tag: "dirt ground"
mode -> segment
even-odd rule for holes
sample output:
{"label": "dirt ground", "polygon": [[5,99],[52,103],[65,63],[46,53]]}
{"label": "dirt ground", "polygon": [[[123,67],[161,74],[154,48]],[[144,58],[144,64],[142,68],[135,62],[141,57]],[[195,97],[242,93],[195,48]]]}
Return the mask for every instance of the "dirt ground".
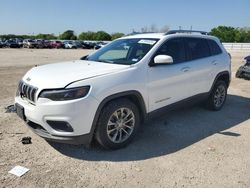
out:
{"label": "dirt ground", "polygon": [[[63,144],[53,144],[47,142],[30,131],[22,121],[14,113],[5,113],[4,107],[13,103],[17,83],[27,70],[36,65],[76,59],[90,52],[86,50],[42,50],[20,49],[0,49],[0,180],[0,187],[104,187],[220,187],[250,187],[250,81],[235,78],[236,69],[242,64],[242,60],[249,52],[231,52],[232,58],[232,80],[227,101],[223,109],[218,112],[211,112],[199,106],[191,107],[167,113],[151,120],[144,125],[143,129],[133,143],[123,149],[115,151],[105,151],[96,146],[88,148]],[[17,177],[7,172],[17,165],[25,166],[31,170],[22,177]],[[32,145],[23,145],[20,141],[23,136],[32,136]]]}

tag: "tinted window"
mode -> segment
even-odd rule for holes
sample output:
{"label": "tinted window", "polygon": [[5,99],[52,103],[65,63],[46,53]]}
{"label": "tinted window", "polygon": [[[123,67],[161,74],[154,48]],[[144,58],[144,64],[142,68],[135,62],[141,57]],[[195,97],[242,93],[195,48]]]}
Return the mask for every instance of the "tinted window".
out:
{"label": "tinted window", "polygon": [[211,40],[207,40],[209,45],[210,49],[212,55],[216,55],[222,53],[222,50],[221,49],[215,41]]}
{"label": "tinted window", "polygon": [[174,62],[174,63],[178,63],[183,62],[186,60],[185,48],[183,39],[179,38],[175,38],[177,39],[171,39],[169,40],[164,44],[160,47],[156,54],[157,55],[168,55],[172,57]]}
{"label": "tinted window", "polygon": [[188,38],[186,39],[187,49],[188,49],[191,60],[193,60],[210,56],[210,50],[207,42],[206,39],[192,38]]}

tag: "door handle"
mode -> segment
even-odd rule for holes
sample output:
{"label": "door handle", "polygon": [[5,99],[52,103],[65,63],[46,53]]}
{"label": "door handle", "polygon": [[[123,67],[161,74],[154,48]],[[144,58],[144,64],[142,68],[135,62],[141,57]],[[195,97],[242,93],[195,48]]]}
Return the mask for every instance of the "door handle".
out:
{"label": "door handle", "polygon": [[213,65],[217,65],[218,64],[216,60],[214,60],[210,63]]}
{"label": "door handle", "polygon": [[184,67],[180,70],[183,72],[188,72],[190,69],[190,67]]}

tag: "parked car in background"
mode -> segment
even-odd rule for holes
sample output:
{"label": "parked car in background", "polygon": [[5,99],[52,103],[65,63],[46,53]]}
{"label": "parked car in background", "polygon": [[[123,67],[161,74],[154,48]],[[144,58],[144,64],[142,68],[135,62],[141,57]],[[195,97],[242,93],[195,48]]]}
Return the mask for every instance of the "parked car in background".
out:
{"label": "parked car in background", "polygon": [[45,48],[50,48],[50,43],[52,43],[48,40],[43,40],[44,49]]}
{"label": "parked car in background", "polygon": [[87,49],[94,49],[94,48],[96,44],[95,42],[82,42],[82,45]]}
{"label": "parked car in background", "polygon": [[50,43],[50,47],[53,48],[58,48],[56,49],[63,48],[64,48],[64,46],[63,42],[59,41],[51,41]]}
{"label": "parked car in background", "polygon": [[16,39],[16,41],[19,45],[19,47],[23,47],[23,40],[21,39]]}
{"label": "parked car in background", "polygon": [[105,46],[107,43],[103,42],[99,42],[95,44],[97,45],[94,46],[94,50],[95,48],[96,50],[101,48]]}
{"label": "parked car in background", "polygon": [[76,49],[77,48],[76,44],[72,41],[64,41],[63,44],[64,44],[64,48],[67,49]]}
{"label": "parked car in background", "polygon": [[1,40],[0,42],[0,48],[3,48],[4,46],[3,42]]}
{"label": "parked car in background", "polygon": [[82,42],[76,41],[74,41],[74,43],[77,49],[78,47],[80,49],[81,48],[82,50],[83,46],[81,43]]}
{"label": "parked car in background", "polygon": [[35,42],[37,46],[35,47],[40,48],[45,48],[45,45],[44,40],[40,39],[37,39],[33,41]]}
{"label": "parked car in background", "polygon": [[93,45],[91,45],[85,42],[80,42],[82,46],[83,49],[93,49]]}
{"label": "parked car in background", "polygon": [[23,40],[23,47],[26,48],[37,48],[38,45],[35,40],[30,39],[27,39]]}
{"label": "parked car in background", "polygon": [[20,48],[20,45],[15,41],[17,40],[12,39],[8,39],[10,40],[5,41],[4,45],[5,47],[14,48]]}

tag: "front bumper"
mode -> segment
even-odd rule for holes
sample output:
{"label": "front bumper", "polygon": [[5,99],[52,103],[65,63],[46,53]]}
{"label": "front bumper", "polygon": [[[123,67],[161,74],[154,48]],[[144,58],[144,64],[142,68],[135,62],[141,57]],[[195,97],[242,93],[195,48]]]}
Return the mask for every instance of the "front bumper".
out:
{"label": "front bumper", "polygon": [[59,136],[53,135],[46,131],[45,129],[41,128],[43,126],[33,123],[35,122],[27,121],[26,123],[29,128],[36,134],[45,139],[49,141],[61,143],[72,144],[76,145],[81,144],[88,145],[91,143],[92,137],[93,136],[91,133],[78,136]]}
{"label": "front bumper", "polygon": [[[15,98],[15,103],[23,107],[24,111],[25,120],[29,128],[34,132],[47,140],[50,140],[58,142],[74,144],[82,144],[89,143],[92,137],[91,129],[96,111],[98,107],[98,101],[94,98],[90,96],[83,98],[74,100],[66,101],[53,101],[46,99],[39,98],[34,105],[28,101],[19,96]],[[56,129],[48,123],[49,121],[62,122],[66,122],[72,127],[72,131],[63,131],[59,129]]]}

